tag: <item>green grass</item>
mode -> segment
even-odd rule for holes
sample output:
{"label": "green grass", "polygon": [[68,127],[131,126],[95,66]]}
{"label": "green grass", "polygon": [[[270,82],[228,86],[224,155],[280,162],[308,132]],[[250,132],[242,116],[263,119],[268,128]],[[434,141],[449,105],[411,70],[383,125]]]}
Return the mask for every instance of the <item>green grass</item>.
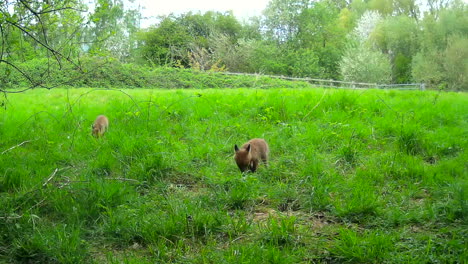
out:
{"label": "green grass", "polygon": [[[0,155],[0,263],[156,263],[433,263],[464,263],[468,257],[468,204],[467,199],[468,95],[463,93],[445,93],[409,91],[302,89],[110,90],[74,89],[35,90],[8,95],[6,108],[0,111]],[[255,137],[265,138],[271,147],[271,160],[268,169],[262,164],[257,173],[241,174],[233,161],[234,146]],[[108,115],[110,122],[109,132],[101,139],[91,137],[91,125],[98,114]]]}

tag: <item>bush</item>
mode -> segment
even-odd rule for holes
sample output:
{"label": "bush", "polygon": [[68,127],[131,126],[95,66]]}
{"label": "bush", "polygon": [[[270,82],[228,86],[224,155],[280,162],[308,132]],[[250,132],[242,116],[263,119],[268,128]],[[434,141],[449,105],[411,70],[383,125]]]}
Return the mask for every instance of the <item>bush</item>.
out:
{"label": "bush", "polygon": [[361,44],[356,47],[351,47],[347,49],[340,63],[340,68],[344,81],[364,82],[373,83],[389,83],[391,80],[391,75],[392,69],[388,57],[379,51],[375,51],[363,44]]}
{"label": "bush", "polygon": [[227,75],[219,72],[201,71],[186,69],[163,67],[152,68],[133,64],[123,64],[114,59],[107,59],[96,57],[84,57],[81,61],[81,71],[69,65],[61,69],[52,65],[48,68],[47,59],[37,59],[18,64],[19,68],[23,69],[30,76],[30,80],[17,71],[13,70],[4,64],[0,64],[0,71],[5,73],[1,79],[7,88],[27,87],[36,84],[47,87],[53,87],[67,85],[70,87],[100,87],[109,88],[113,87],[126,88],[165,88],[169,89],[178,88],[195,88],[199,89],[210,88],[276,88],[309,87],[308,83],[304,82],[296,82],[266,77],[235,75]]}

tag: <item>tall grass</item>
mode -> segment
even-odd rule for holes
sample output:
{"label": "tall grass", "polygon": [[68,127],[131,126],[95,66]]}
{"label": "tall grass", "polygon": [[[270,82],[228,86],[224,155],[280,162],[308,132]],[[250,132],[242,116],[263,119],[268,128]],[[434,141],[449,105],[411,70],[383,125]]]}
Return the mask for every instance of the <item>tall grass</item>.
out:
{"label": "tall grass", "polygon": [[[112,263],[196,262],[234,263],[361,262],[462,262],[467,258],[468,216],[467,197],[468,95],[461,93],[409,92],[369,90],[349,91],[321,89],[98,90],[83,89],[35,90],[9,95],[6,107],[0,111],[0,262],[63,263],[107,262]],[[271,147],[271,160],[268,168],[262,165],[256,174],[240,174],[233,160],[234,146],[255,137],[265,138]],[[109,130],[101,140],[91,137],[91,124],[98,114],[108,115],[110,122]]]}

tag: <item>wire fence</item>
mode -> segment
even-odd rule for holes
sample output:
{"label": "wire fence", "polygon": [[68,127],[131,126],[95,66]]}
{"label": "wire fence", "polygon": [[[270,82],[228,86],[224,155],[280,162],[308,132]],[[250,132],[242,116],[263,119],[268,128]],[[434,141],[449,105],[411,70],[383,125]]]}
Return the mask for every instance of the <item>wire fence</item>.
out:
{"label": "wire fence", "polygon": [[302,81],[307,82],[311,85],[317,87],[333,88],[354,89],[385,89],[408,90],[425,90],[426,88],[424,83],[395,84],[382,84],[372,83],[352,82],[332,80],[310,78],[288,77],[289,76],[270,75],[256,74],[244,73],[224,72],[220,72],[221,74],[230,75],[250,76],[261,77],[274,78],[286,80],[297,81]]}

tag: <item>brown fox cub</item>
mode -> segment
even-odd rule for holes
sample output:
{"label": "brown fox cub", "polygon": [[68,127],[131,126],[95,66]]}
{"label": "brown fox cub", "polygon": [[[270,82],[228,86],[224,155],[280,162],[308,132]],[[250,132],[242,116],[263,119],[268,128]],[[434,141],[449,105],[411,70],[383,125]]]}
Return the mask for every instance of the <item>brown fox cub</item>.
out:
{"label": "brown fox cub", "polygon": [[109,122],[107,117],[103,115],[99,115],[96,119],[92,127],[92,135],[98,138],[102,136],[107,130],[109,126]]}
{"label": "brown fox cub", "polygon": [[267,142],[263,139],[257,138],[250,140],[246,143],[239,149],[237,145],[235,145],[235,156],[234,158],[241,172],[249,171],[255,172],[258,166],[260,160],[262,160],[267,166],[267,162],[269,153],[269,148]]}

